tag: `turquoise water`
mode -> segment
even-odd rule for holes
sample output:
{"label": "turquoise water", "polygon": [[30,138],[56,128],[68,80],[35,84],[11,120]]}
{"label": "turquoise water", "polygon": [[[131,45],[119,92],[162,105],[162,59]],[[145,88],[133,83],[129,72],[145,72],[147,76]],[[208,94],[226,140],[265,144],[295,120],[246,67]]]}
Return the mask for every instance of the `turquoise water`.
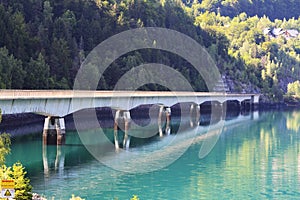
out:
{"label": "turquoise water", "polygon": [[[28,171],[34,191],[56,199],[67,199],[73,194],[78,195],[86,199],[130,199],[135,193],[141,200],[180,199],[186,200],[195,199],[300,199],[300,112],[292,111],[290,112],[270,112],[260,113],[258,117],[248,116],[226,122],[218,141],[210,153],[203,159],[199,159],[199,151],[203,143],[203,135],[208,134],[207,127],[190,128],[194,131],[180,132],[181,136],[191,134],[181,139],[188,141],[192,138],[193,142],[182,156],[171,164],[159,170],[145,173],[127,173],[114,170],[102,164],[91,155],[82,144],[77,134],[73,132],[67,132],[67,145],[58,148],[54,146],[43,147],[40,136],[30,137],[30,140],[22,138],[12,140],[12,152],[6,161],[10,163],[21,161]],[[172,157],[174,153],[168,151],[163,155],[154,153],[153,147],[159,147],[164,144],[168,144],[169,139],[176,136],[172,135],[161,138],[154,138],[146,144],[132,141],[133,148],[124,152],[106,155],[108,159],[117,160],[119,165],[127,165],[126,160],[119,158],[129,156],[131,152],[142,155],[146,150],[160,162],[164,162],[165,156]],[[44,170],[43,154],[47,159],[49,170]],[[128,166],[138,168],[145,165],[139,165],[139,160]],[[113,130],[107,130],[108,134]],[[177,145],[181,147],[182,143]]]}

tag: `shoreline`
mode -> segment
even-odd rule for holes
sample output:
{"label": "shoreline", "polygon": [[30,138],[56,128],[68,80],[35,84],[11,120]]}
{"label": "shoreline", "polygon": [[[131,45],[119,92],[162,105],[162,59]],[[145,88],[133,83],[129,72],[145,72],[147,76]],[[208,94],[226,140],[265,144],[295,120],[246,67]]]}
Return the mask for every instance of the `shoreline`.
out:
{"label": "shoreline", "polygon": [[300,102],[263,102],[258,104],[258,109],[261,111],[271,111],[275,109],[278,110],[299,110],[300,108]]}

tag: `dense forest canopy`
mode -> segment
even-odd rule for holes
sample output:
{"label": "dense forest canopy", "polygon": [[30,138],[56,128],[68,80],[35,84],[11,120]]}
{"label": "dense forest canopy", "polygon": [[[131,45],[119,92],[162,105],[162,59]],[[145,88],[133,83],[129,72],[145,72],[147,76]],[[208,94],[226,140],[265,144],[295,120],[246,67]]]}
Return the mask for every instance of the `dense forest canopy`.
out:
{"label": "dense forest canopy", "polygon": [[[184,33],[200,41],[193,19],[186,15],[183,9],[171,1],[163,4],[153,1],[125,1],[117,2],[113,1],[67,0],[52,1],[38,0],[26,1],[1,1],[0,8],[0,39],[1,70],[0,84],[1,88],[43,89],[48,88],[54,88],[65,89],[72,88],[75,75],[88,53],[101,42],[113,35],[125,30],[133,28],[154,26],[175,29]],[[198,74],[191,73],[192,69],[186,61],[173,55],[158,51],[145,50],[140,52],[134,52],[116,60],[99,83],[99,89],[112,89],[119,77],[131,68],[142,63],[153,62],[162,62],[175,68],[186,74],[186,78],[194,84],[196,90],[204,90],[205,86]],[[153,86],[140,89],[160,89],[159,86]]]}
{"label": "dense forest canopy", "polygon": [[244,12],[249,16],[254,16],[256,15],[260,17],[267,16],[272,20],[279,19],[289,19],[294,17],[298,19],[300,11],[299,0],[197,0],[185,0],[184,3],[189,6],[194,8],[197,12],[203,12],[207,11],[212,12],[219,13],[224,16],[229,16],[232,18]]}
{"label": "dense forest canopy", "polygon": [[[281,101],[284,94],[295,95],[291,88],[288,92],[288,85],[297,85],[300,75],[300,37],[298,33],[300,29],[300,3],[295,0],[203,0],[196,1],[176,0],[50,0],[0,0],[0,88],[39,89],[71,89],[77,72],[89,52],[101,42],[113,35],[129,29],[141,27],[163,27],[179,31],[193,38],[207,48],[223,76],[224,80],[231,92],[259,92],[265,94],[266,99]],[[171,53],[152,49],[145,49],[139,51],[131,52],[117,59],[106,71],[103,78],[99,81],[98,89],[113,89],[119,78],[131,68],[144,63],[161,63],[175,68],[189,80],[196,91],[205,91],[206,87],[201,77],[187,61]],[[162,90],[167,89],[157,85],[147,85],[139,89],[148,90]]]}

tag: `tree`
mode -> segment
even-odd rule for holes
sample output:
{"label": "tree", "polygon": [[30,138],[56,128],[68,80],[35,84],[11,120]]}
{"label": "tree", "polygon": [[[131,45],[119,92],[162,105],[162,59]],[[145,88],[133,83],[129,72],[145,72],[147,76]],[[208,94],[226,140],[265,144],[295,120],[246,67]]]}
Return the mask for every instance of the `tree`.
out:
{"label": "tree", "polygon": [[9,134],[3,133],[1,133],[0,136],[0,165],[4,165],[5,161],[5,159],[6,155],[10,153],[10,145],[11,143]]}
{"label": "tree", "polygon": [[[58,81],[62,80],[64,78],[69,81],[71,77],[70,72],[72,68],[72,61],[70,49],[66,41],[67,40],[55,38],[52,44],[52,50],[51,57],[49,62],[50,64],[50,72],[51,76],[55,76]],[[70,83],[68,82],[68,86]]]}
{"label": "tree", "polygon": [[296,81],[292,83],[290,83],[288,84],[287,89],[287,94],[293,96],[300,98],[300,81]]}
{"label": "tree", "polygon": [[27,75],[25,81],[24,88],[29,89],[47,89],[49,86],[49,73],[50,69],[49,65],[45,62],[43,55],[40,53],[39,53],[38,57],[35,61],[32,57],[30,60],[26,69],[27,71]]}
{"label": "tree", "polygon": [[[19,163],[15,163],[12,167],[7,167],[5,164],[5,158],[8,153],[10,153],[10,146],[11,142],[9,134],[4,133],[0,133],[0,166],[1,164],[0,171],[0,180],[14,180],[15,184],[15,199],[22,200],[28,200],[32,199],[32,193],[31,195],[32,187],[30,184],[30,180],[26,177],[26,171],[25,171],[23,166]],[[1,108],[0,110],[0,123],[2,118],[1,115]]]}
{"label": "tree", "polygon": [[[77,71],[90,51],[105,39],[122,31],[142,26],[165,27],[179,31],[191,37],[208,49],[223,76],[231,80],[235,80],[233,84],[238,88],[265,92],[268,97],[273,92],[279,95],[281,91],[287,91],[287,83],[297,81],[300,74],[300,47],[299,36],[295,38],[287,38],[283,35],[279,37],[272,36],[272,32],[264,34],[264,30],[277,28],[300,30],[299,8],[295,0],[211,0],[193,1],[181,0],[141,1],[134,0],[122,1],[107,1],[59,0],[9,1],[0,2],[0,47],[5,48],[2,52],[0,71],[0,88],[30,88],[34,89],[49,88],[53,89],[70,88],[73,84]],[[148,50],[139,50],[139,54],[131,52],[114,62],[104,73],[104,77],[99,81],[98,89],[112,89],[117,80],[125,73],[133,67],[142,63],[159,62],[175,68],[189,80],[197,91],[203,91],[205,84],[183,59],[178,58],[163,51],[152,51]],[[147,87],[142,89],[161,89],[161,87]],[[49,79],[46,70],[49,66]],[[97,72],[96,68],[90,70]],[[85,81],[90,82],[89,77]],[[234,88],[231,92],[237,92]]]}
{"label": "tree", "polygon": [[24,77],[25,73],[23,69],[22,62],[14,57],[13,55],[9,55],[8,50],[6,47],[2,47],[4,48],[0,48],[0,88],[5,89],[18,88],[22,88],[24,80]]}

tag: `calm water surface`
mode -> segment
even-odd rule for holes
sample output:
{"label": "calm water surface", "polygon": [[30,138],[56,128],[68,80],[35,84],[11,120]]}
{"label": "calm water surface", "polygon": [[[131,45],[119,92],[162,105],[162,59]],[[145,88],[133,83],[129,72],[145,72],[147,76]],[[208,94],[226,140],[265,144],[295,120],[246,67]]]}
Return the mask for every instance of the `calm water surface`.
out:
{"label": "calm water surface", "polygon": [[[11,155],[7,159],[8,164],[18,161],[22,162],[27,169],[35,192],[57,199],[68,199],[72,194],[79,195],[86,199],[130,199],[134,193],[142,200],[177,199],[263,199],[300,199],[300,193],[300,112],[293,111],[289,112],[270,112],[260,113],[256,121],[247,116],[241,120],[227,122],[217,143],[211,152],[203,159],[199,159],[198,155],[203,141],[195,139],[194,142],[182,156],[169,166],[157,171],[139,174],[130,174],[113,170],[96,161],[81,143],[80,139],[75,132],[67,132],[67,145],[59,147],[53,146],[43,147],[40,135],[23,138],[13,138]],[[154,138],[144,146],[136,142],[136,146],[128,151],[137,153],[145,151],[145,148],[151,148],[175,136],[171,134],[162,138]],[[205,134],[204,127],[197,127],[196,135],[190,136],[196,138],[200,135]],[[48,163],[49,169],[45,171],[43,161],[43,153]],[[121,155],[107,157],[113,160]],[[120,160],[119,165],[126,164],[125,160]],[[107,133],[112,135],[112,130],[107,129]],[[135,163],[136,168],[140,166]]]}

